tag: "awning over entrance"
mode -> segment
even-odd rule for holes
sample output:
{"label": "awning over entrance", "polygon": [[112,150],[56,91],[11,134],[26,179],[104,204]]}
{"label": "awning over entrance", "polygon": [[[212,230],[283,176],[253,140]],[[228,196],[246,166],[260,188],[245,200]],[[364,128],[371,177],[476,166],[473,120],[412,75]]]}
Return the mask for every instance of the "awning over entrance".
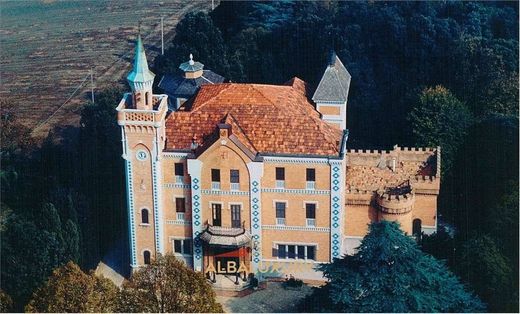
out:
{"label": "awning over entrance", "polygon": [[211,245],[233,247],[241,247],[250,245],[251,237],[248,231],[242,228],[232,228],[220,227],[208,225],[206,229],[200,234],[200,239]]}

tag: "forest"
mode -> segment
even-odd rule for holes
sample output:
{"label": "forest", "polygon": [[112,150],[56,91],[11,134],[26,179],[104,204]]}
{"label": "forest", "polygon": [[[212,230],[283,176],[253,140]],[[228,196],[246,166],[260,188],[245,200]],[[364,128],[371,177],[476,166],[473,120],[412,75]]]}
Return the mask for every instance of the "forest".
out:
{"label": "forest", "polygon": [[[214,11],[189,13],[177,24],[175,37],[164,54],[153,60],[153,71],[158,75],[177,72],[179,64],[191,53],[208,68],[234,82],[274,83],[278,85],[297,75],[314,88],[318,83],[330,52],[335,51],[352,76],[348,105],[349,148],[387,149],[396,144],[403,146],[442,146],[442,169],[438,232],[431,236],[423,236],[419,244],[422,251],[441,261],[493,312],[518,312],[518,142],[519,121],[518,56],[518,7],[516,2],[478,2],[456,1],[430,2],[303,2],[298,1],[256,2],[222,1]],[[54,269],[73,261],[84,270],[93,269],[101,258],[120,241],[126,243],[126,221],[124,175],[119,132],[114,109],[123,91],[117,88],[111,88],[97,93],[95,105],[87,102],[82,109],[80,127],[55,129],[42,143],[36,143],[16,116],[16,102],[2,99],[1,136],[1,291],[12,299],[15,309],[20,310],[27,304],[33,292],[45,282]]]}

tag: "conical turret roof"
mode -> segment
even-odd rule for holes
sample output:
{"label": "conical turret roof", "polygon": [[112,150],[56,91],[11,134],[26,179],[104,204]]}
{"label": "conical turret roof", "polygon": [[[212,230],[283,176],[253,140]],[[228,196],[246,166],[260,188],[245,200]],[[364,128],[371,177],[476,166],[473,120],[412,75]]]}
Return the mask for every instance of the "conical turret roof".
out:
{"label": "conical turret roof", "polygon": [[130,82],[144,83],[149,81],[153,81],[155,74],[149,70],[146,56],[143,44],[141,38],[140,33],[137,39],[134,58],[134,63],[132,71],[128,74],[127,79]]}

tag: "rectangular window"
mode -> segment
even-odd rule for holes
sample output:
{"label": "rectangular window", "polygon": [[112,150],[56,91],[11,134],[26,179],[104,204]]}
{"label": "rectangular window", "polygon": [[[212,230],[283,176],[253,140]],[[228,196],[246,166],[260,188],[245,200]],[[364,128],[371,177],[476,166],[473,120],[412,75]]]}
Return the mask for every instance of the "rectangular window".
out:
{"label": "rectangular window", "polygon": [[230,171],[230,182],[233,183],[239,183],[239,170],[235,170],[233,169],[231,170]]}
{"label": "rectangular window", "polygon": [[231,222],[232,228],[240,228],[241,226],[241,206],[239,205],[231,205]]}
{"label": "rectangular window", "polygon": [[297,246],[297,258],[300,259],[305,259],[305,248],[307,247],[303,246]]}
{"label": "rectangular window", "polygon": [[180,240],[174,240],[174,252],[177,253],[182,254],[182,242],[184,241]]}
{"label": "rectangular window", "polygon": [[283,259],[287,258],[286,257],[286,246],[284,245],[278,245],[278,258]]}
{"label": "rectangular window", "polygon": [[220,182],[220,169],[211,169],[211,176],[212,182]]}
{"label": "rectangular window", "polygon": [[296,257],[296,246],[294,245],[288,245],[287,248],[287,258],[291,259],[295,259]]}
{"label": "rectangular window", "polygon": [[309,219],[315,219],[316,217],[316,204],[312,203],[307,203],[305,204],[306,210],[306,218]]}
{"label": "rectangular window", "polygon": [[174,252],[178,254],[192,255],[192,241],[189,239],[174,239]]}
{"label": "rectangular window", "polygon": [[185,207],[185,198],[177,198],[175,199],[176,203],[176,212],[184,213],[186,208]]}
{"label": "rectangular window", "polygon": [[310,245],[300,245],[282,244],[278,244],[276,248],[276,256],[280,259],[288,259],[309,260],[316,260],[316,246]]}
{"label": "rectangular window", "polygon": [[306,171],[306,181],[310,181],[314,182],[315,180],[315,169],[313,168],[307,168]]}
{"label": "rectangular window", "polygon": [[275,203],[276,209],[276,218],[285,218],[286,203],[282,202],[277,202]]}
{"label": "rectangular window", "polygon": [[280,167],[276,167],[276,180],[282,181],[285,180],[285,168]]}
{"label": "rectangular window", "polygon": [[186,254],[191,255],[192,253],[192,241],[189,239],[185,239],[183,242],[183,254]]}
{"label": "rectangular window", "polygon": [[184,167],[183,163],[175,163],[175,176],[184,176]]}
{"label": "rectangular window", "polygon": [[307,248],[307,258],[305,259],[312,260],[316,260],[315,251],[315,246],[309,246],[305,247]]}

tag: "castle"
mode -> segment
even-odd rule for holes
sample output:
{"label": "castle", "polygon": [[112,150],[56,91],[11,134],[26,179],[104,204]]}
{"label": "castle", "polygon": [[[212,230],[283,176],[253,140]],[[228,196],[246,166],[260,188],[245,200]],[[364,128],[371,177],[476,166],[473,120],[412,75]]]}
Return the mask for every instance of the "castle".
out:
{"label": "castle", "polygon": [[[127,79],[132,91],[125,94],[117,108],[117,118],[121,131],[126,177],[131,265],[133,269],[149,263],[157,254],[173,253],[196,271],[204,272],[215,286],[225,287],[227,278],[231,278],[237,287],[245,286],[251,273],[260,278],[291,275],[310,280],[323,278],[314,266],[354,252],[365,234],[369,223],[381,220],[398,221],[406,234],[418,236],[435,232],[437,227],[437,198],[440,186],[440,148],[405,148],[396,146],[390,151],[347,150],[346,145],[349,134],[346,125],[347,104],[351,76],[338,57],[333,54],[313,95],[304,81],[294,78],[282,85],[224,83],[207,81],[191,91],[191,95],[168,100],[168,95],[151,93],[155,74],[149,70],[142,41],[138,36],[133,68]],[[196,80],[204,75],[202,64],[191,59],[180,66],[186,79]]]}

